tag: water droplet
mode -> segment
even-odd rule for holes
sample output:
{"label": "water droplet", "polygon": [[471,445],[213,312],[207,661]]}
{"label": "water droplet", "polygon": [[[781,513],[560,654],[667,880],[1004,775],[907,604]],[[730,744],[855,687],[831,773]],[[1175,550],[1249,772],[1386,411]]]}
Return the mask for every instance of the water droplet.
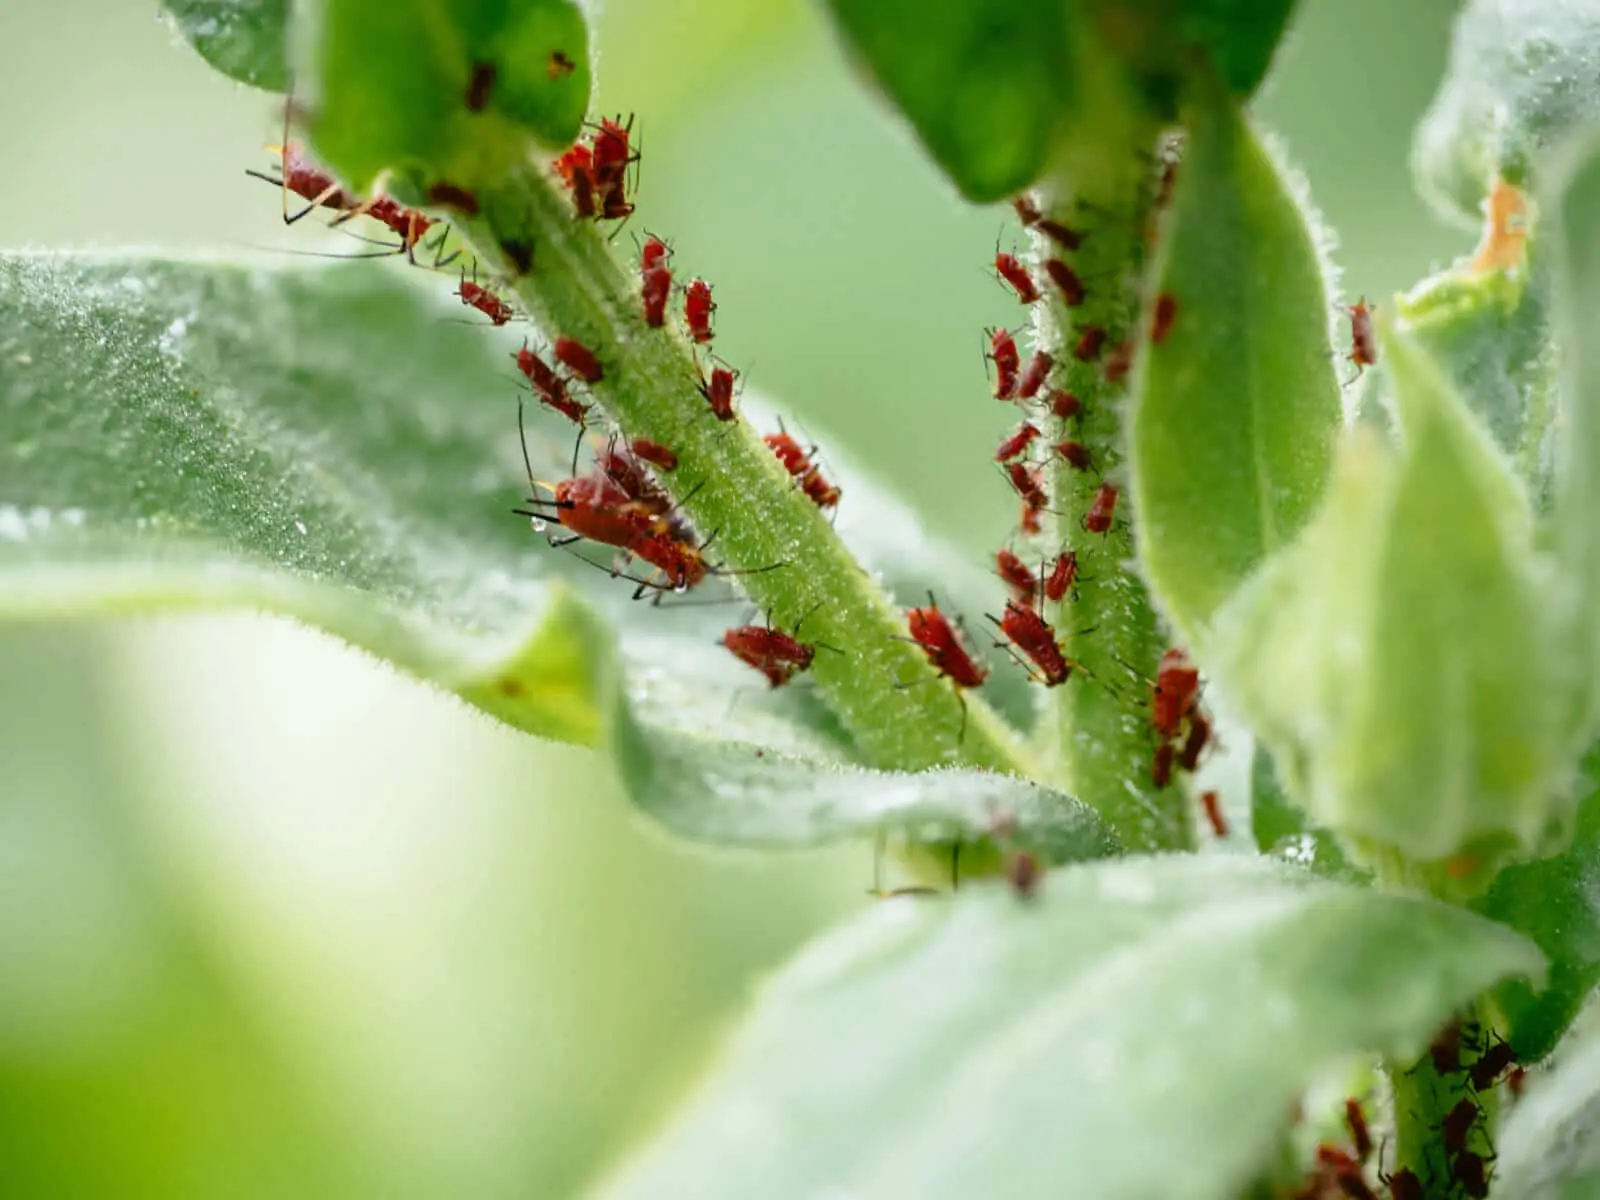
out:
{"label": "water droplet", "polygon": [[531,526],[534,532],[539,533],[545,533],[547,526],[546,519],[536,516],[530,519]]}
{"label": "water droplet", "polygon": [[676,584],[673,589],[676,594],[685,594],[690,590],[690,586],[687,580],[683,579]]}
{"label": "water droplet", "polygon": [[297,519],[294,524],[296,529],[301,536],[307,535],[308,529],[304,522]]}

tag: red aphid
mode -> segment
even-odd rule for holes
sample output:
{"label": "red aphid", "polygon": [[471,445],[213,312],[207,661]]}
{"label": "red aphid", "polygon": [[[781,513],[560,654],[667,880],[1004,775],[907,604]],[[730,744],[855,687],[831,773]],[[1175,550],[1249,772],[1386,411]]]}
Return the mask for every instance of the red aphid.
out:
{"label": "red aphid", "polygon": [[1520,1098],[1525,1090],[1528,1071],[1523,1067],[1519,1065],[1512,1067],[1506,1078],[1506,1083],[1508,1090],[1513,1098]]}
{"label": "red aphid", "polygon": [[1468,1138],[1481,1113],[1477,1104],[1469,1098],[1463,1098],[1450,1111],[1441,1122],[1440,1131],[1442,1143],[1449,1154],[1458,1154],[1465,1150]]}
{"label": "red aphid", "polygon": [[1150,333],[1151,344],[1161,345],[1170,333],[1177,314],[1178,307],[1176,298],[1171,293],[1163,292],[1156,297],[1152,314]]}
{"label": "red aphid", "polygon": [[507,324],[516,315],[511,306],[488,289],[472,281],[463,279],[456,294],[460,297],[464,305],[475,308],[489,318],[492,324],[497,327]]}
{"label": "red aphid", "polygon": [[1380,1176],[1380,1180],[1388,1189],[1392,1200],[1427,1200],[1420,1179],[1410,1168],[1403,1168],[1388,1176]]}
{"label": "red aphid", "polygon": [[1320,1172],[1350,1200],[1377,1200],[1375,1195],[1365,1180],[1360,1163],[1344,1149],[1324,1143],[1318,1147],[1317,1155]]}
{"label": "red aphid", "polygon": [[630,164],[638,160],[638,152],[630,150],[631,118],[626,126],[610,118],[602,118],[593,139],[592,169],[596,187],[604,190],[620,182]]}
{"label": "red aphid", "polygon": [[[293,224],[321,206],[343,212],[357,208],[361,203],[360,198],[344,189],[332,176],[300,156],[297,147],[287,141],[284,146],[275,148],[280,156],[280,170],[277,176],[247,169],[247,174],[278,186],[282,190],[284,224]],[[291,216],[288,205],[288,196],[291,192],[307,203]]]}
{"label": "red aphid", "polygon": [[1013,598],[1021,602],[1028,602],[1034,594],[1038,582],[1031,570],[1021,558],[1008,549],[1003,548],[995,552],[996,575],[1013,591]]}
{"label": "red aphid", "polygon": [[1460,1071],[1460,1053],[1463,1037],[1462,1019],[1455,1017],[1442,1029],[1428,1049],[1436,1073],[1442,1076],[1447,1076]]}
{"label": "red aphid", "polygon": [[702,380],[700,390],[717,419],[721,421],[732,421],[735,417],[733,406],[736,372],[727,367],[715,367],[712,372],[709,380]]}
{"label": "red aphid", "polygon": [[553,347],[553,354],[557,361],[565,366],[586,383],[591,384],[600,382],[604,375],[602,366],[592,350],[575,339],[562,336],[556,338]]}
{"label": "red aphid", "polygon": [[[432,219],[417,210],[406,207],[389,197],[378,196],[364,206],[351,211],[350,216],[359,213],[368,216],[382,224],[401,239],[401,248],[409,252],[420,242],[434,223]],[[336,223],[342,222],[343,216]]]}
{"label": "red aphid", "polygon": [[1040,434],[1040,430],[1030,422],[1023,422],[1017,430],[1000,443],[995,455],[995,461],[1003,463],[1020,456]]}
{"label": "red aphid", "polygon": [[1097,360],[1101,354],[1108,337],[1107,330],[1098,326],[1085,326],[1073,350],[1074,355],[1079,361],[1088,362]]}
{"label": "red aphid", "polygon": [[1022,462],[1012,462],[1004,465],[1011,485],[1029,506],[1042,509],[1047,506],[1047,497],[1039,481],[1037,472],[1031,470]]}
{"label": "red aphid", "polygon": [[1051,625],[1032,608],[1013,600],[1008,601],[1003,618],[996,623],[1003,634],[1038,671],[1038,678],[1049,688],[1067,683],[1074,665],[1065,657]]}
{"label": "red aphid", "polygon": [[1029,196],[1024,193],[1014,197],[1012,204],[1020,222],[1025,228],[1030,228],[1037,224],[1042,218],[1042,214]]}
{"label": "red aphid", "polygon": [[[1357,1158],[1364,1164],[1370,1160],[1373,1150],[1373,1143],[1360,1101],[1354,1098],[1347,1098],[1345,1105],[1345,1119],[1350,1131]],[[1210,802],[1207,806],[1208,816],[1214,809],[1220,812],[1217,804],[1215,792],[1206,792],[1203,798],[1210,797]],[[1226,835],[1226,829],[1218,829],[1217,836],[1221,837]],[[1213,818],[1212,823],[1214,827],[1219,823]]]}
{"label": "red aphid", "polygon": [[806,495],[821,509],[828,510],[837,506],[842,498],[842,492],[840,488],[826,479],[819,468],[813,464],[801,477],[801,486]]}
{"label": "red aphid", "polygon": [[1084,234],[1050,218],[1042,217],[1034,223],[1036,228],[1068,252],[1079,250],[1084,239]]}
{"label": "red aphid", "polygon": [[686,591],[700,583],[710,572],[699,548],[685,539],[680,531],[671,530],[635,539],[626,548],[662,573],[675,591]]}
{"label": "red aphid", "polygon": [[1131,370],[1135,349],[1133,341],[1124,341],[1116,346],[1107,357],[1103,369],[1104,378],[1109,383],[1115,384],[1123,382]]}
{"label": "red aphid", "polygon": [[1011,400],[1015,395],[1018,387],[1020,368],[1020,357],[1014,338],[1007,329],[995,329],[990,336],[990,348],[986,357],[994,362],[996,370],[994,397],[998,400]]}
{"label": "red aphid", "polygon": [[675,451],[660,443],[644,438],[633,438],[628,445],[633,455],[659,469],[669,472],[675,470],[678,464],[678,457]]}
{"label": "red aphid", "polygon": [[1167,740],[1177,736],[1183,720],[1191,711],[1199,692],[1200,674],[1180,647],[1166,650],[1160,661],[1151,701],[1152,725],[1159,736]]}
{"label": "red aphid", "polygon": [[565,381],[525,342],[515,356],[519,370],[527,377],[534,392],[542,404],[560,413],[580,426],[585,423],[587,408],[573,399],[568,392]]}
{"label": "red aphid", "polygon": [[1032,536],[1042,533],[1042,524],[1043,508],[1031,505],[1027,501],[1023,501],[1019,518],[1019,528],[1026,535]]}
{"label": "red aphid", "polygon": [[537,505],[554,509],[552,515],[562,526],[591,541],[630,550],[635,542],[659,535],[662,527],[659,517],[630,495],[614,481],[602,475],[585,475],[559,482],[554,486],[554,501],[533,501]]}
{"label": "red aphid", "polygon": [[741,661],[761,672],[774,689],[789,682],[795,674],[806,670],[811,666],[815,653],[814,647],[778,630],[756,625],[747,625],[725,631],[721,643]]}
{"label": "red aphid", "polygon": [[[1215,836],[1223,839],[1228,836],[1228,826],[1220,804],[1218,793],[1214,791],[1205,791],[1201,795],[1202,809]],[[1363,1161],[1370,1152],[1370,1140],[1368,1140],[1365,1151],[1362,1155]],[[1361,1152],[1361,1141],[1357,1140],[1358,1153]],[[1356,1112],[1359,1116],[1359,1105]]]}
{"label": "red aphid", "polygon": [[690,282],[686,290],[684,308],[685,320],[692,338],[696,343],[705,344],[713,340],[712,317],[717,307],[713,299],[711,285],[703,279],[696,278]]}
{"label": "red aphid", "polygon": [[1036,284],[1025,267],[1018,258],[1011,254],[997,251],[994,261],[994,266],[997,273],[1016,293],[1023,304],[1032,304],[1038,301],[1040,297]]}
{"label": "red aphid", "polygon": [[1505,1042],[1498,1042],[1489,1047],[1481,1057],[1470,1067],[1468,1072],[1473,1088],[1478,1091],[1483,1091],[1493,1086],[1503,1072],[1513,1065],[1516,1058],[1511,1046]]}
{"label": "red aphid", "polygon": [[1211,730],[1210,720],[1197,708],[1191,712],[1189,730],[1179,756],[1179,766],[1184,770],[1191,773],[1197,770],[1200,758],[1209,741]]}
{"label": "red aphid", "polygon": [[1372,308],[1362,300],[1346,308],[1350,320],[1352,345],[1347,358],[1356,365],[1358,371],[1375,364],[1378,357],[1378,347],[1372,320]]}
{"label": "red aphid", "polygon": [[1054,365],[1054,356],[1043,350],[1037,350],[1031,357],[1027,367],[1015,389],[1015,398],[1025,400],[1034,398],[1041,389]]}
{"label": "red aphid", "polygon": [[670,246],[664,241],[654,235],[647,235],[640,251],[640,268],[642,273],[665,266],[672,253]]}
{"label": "red aphid", "polygon": [[933,667],[959,689],[981,687],[989,672],[987,668],[974,659],[955,627],[931,599],[929,606],[909,609],[908,624],[910,635],[924,651]]}
{"label": "red aphid", "polygon": [[646,325],[653,328],[663,328],[666,318],[666,311],[672,288],[672,272],[664,266],[655,266],[641,272],[641,304]]}
{"label": "red aphid", "polygon": [[1069,307],[1076,307],[1082,305],[1086,298],[1086,288],[1080,276],[1065,262],[1058,258],[1049,258],[1044,262],[1045,271],[1062,296],[1064,303]]}
{"label": "red aphid", "polygon": [[1092,466],[1092,458],[1088,447],[1082,443],[1070,440],[1066,440],[1055,445],[1055,453],[1075,469],[1079,471],[1088,471]]}
{"label": "red aphid", "polygon": [[597,215],[594,193],[593,155],[587,144],[577,143],[556,159],[555,167],[565,186],[573,192],[575,211],[580,218],[591,219]]}
{"label": "red aphid", "polygon": [[1153,786],[1158,789],[1166,788],[1170,783],[1174,757],[1174,746],[1168,742],[1160,742],[1155,749],[1152,762],[1151,777]]}
{"label": "red aphid", "polygon": [[1100,534],[1108,533],[1112,525],[1118,498],[1118,488],[1110,483],[1102,483],[1082,521],[1083,527],[1088,532]]}
{"label": "red aphid", "polygon": [[1007,860],[1005,870],[1008,883],[1013,891],[1020,899],[1031,899],[1036,893],[1043,873],[1038,858],[1030,851],[1016,851]]}
{"label": "red aphid", "polygon": [[1485,1200],[1489,1195],[1489,1182],[1487,1162],[1481,1155],[1470,1151],[1464,1151],[1457,1155],[1452,1166],[1452,1173],[1466,1195],[1473,1200]]}
{"label": "red aphid", "polygon": [[779,460],[786,472],[792,476],[798,476],[804,473],[810,466],[809,454],[792,435],[783,430],[779,432],[764,435],[764,442]]}
{"label": "red aphid", "polygon": [[466,188],[445,180],[436,180],[429,185],[428,192],[429,202],[436,205],[455,208],[468,215],[476,215],[480,210],[479,202],[475,193]]}
{"label": "red aphid", "polygon": [[1051,392],[1048,402],[1052,413],[1059,419],[1066,420],[1078,415],[1081,411],[1081,402],[1071,393],[1061,389],[1057,389]]}
{"label": "red aphid", "polygon": [[1076,581],[1078,566],[1077,557],[1075,551],[1068,550],[1057,557],[1049,567],[1048,573],[1043,573],[1043,588],[1046,598],[1052,602],[1059,602],[1064,599]]}

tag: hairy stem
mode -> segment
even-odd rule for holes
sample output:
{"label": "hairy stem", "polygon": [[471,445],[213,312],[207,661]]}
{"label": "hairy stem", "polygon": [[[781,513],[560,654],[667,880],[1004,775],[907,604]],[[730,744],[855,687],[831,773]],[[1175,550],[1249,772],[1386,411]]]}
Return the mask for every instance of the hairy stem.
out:
{"label": "hairy stem", "polygon": [[[687,339],[673,327],[651,329],[643,322],[636,281],[622,271],[596,224],[575,219],[571,200],[539,165],[516,166],[479,195],[480,213],[461,222],[464,235],[486,265],[512,278],[516,299],[543,331],[577,338],[597,354],[606,375],[592,392],[625,437],[645,437],[674,449],[679,465],[662,480],[697,529],[713,543],[708,558],[719,561],[778,628],[792,632],[803,619],[802,639],[820,646],[810,673],[819,692],[847,728],[867,763],[883,768],[914,769],[961,763],[1021,774],[1035,774],[1025,748],[993,710],[974,695],[959,700],[948,684],[937,679],[920,649],[906,641],[904,618],[837,537],[820,509],[798,488],[746,420],[717,421],[698,389],[701,376]],[[520,275],[512,264],[532,247],[532,266]]]}
{"label": "hairy stem", "polygon": [[[1131,495],[1123,465],[1125,400],[1131,370],[1119,379],[1107,369],[1138,329],[1155,184],[1149,160],[1130,153],[1122,170],[1100,173],[1073,193],[1044,196],[1047,215],[1084,235],[1079,249],[1069,252],[1045,234],[1035,232],[1035,249],[1042,263],[1051,256],[1067,262],[1084,283],[1083,302],[1071,306],[1057,287],[1038,311],[1037,344],[1054,355],[1058,364],[1052,383],[1071,392],[1080,405],[1079,415],[1048,423],[1049,444],[1074,441],[1087,449],[1090,465],[1084,470],[1053,453],[1047,475],[1051,507],[1042,548],[1048,556],[1070,547],[1079,556],[1079,582],[1051,615],[1059,631],[1070,636],[1069,651],[1081,664],[1083,677],[1048,693],[1038,736],[1058,782],[1101,812],[1131,849],[1158,850],[1188,847],[1191,841],[1188,807],[1178,783],[1159,790],[1152,785],[1151,772],[1156,746],[1146,700],[1165,644],[1146,587],[1136,570],[1131,529]],[[1115,522],[1107,534],[1089,533],[1082,523],[1103,483],[1117,487]],[[1079,343],[1094,330],[1104,330],[1104,345],[1095,355]]]}

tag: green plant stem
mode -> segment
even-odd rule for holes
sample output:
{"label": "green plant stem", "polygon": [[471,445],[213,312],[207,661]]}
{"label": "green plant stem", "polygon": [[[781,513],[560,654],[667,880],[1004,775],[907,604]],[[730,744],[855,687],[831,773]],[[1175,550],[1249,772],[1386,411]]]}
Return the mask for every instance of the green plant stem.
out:
{"label": "green plant stem", "polygon": [[[544,332],[577,338],[597,354],[606,375],[592,393],[625,438],[645,437],[674,449],[679,466],[662,477],[673,498],[713,546],[707,559],[719,561],[751,599],[780,627],[819,647],[810,675],[816,689],[850,732],[865,761],[880,768],[910,770],[963,763],[1018,774],[1036,774],[1026,748],[991,708],[973,695],[960,701],[947,683],[938,681],[921,650],[906,641],[905,619],[851,555],[816,505],[799,489],[745,419],[721,423],[698,391],[700,373],[687,339],[673,327],[652,329],[643,322],[636,281],[622,271],[597,225],[574,218],[571,199],[541,165],[530,164],[507,171],[494,188],[479,191],[480,214],[462,220],[462,232],[483,263],[511,278],[516,300]],[[502,248],[509,242],[533,247],[532,267],[520,277]]]}
{"label": "green plant stem", "polygon": [[[1080,415],[1046,423],[1049,445],[1070,439],[1088,447],[1092,465],[1081,471],[1053,453],[1046,477],[1052,512],[1047,519],[1041,558],[1070,547],[1078,554],[1080,581],[1051,616],[1059,632],[1069,637],[1068,651],[1081,665],[1080,677],[1048,693],[1038,735],[1056,781],[1098,810],[1130,848],[1155,851],[1192,845],[1189,810],[1177,781],[1161,791],[1151,785],[1151,765],[1157,747],[1146,701],[1165,644],[1147,589],[1136,569],[1131,530],[1131,495],[1123,465],[1125,398],[1130,374],[1119,383],[1106,380],[1105,361],[1138,329],[1154,183],[1148,161],[1128,153],[1123,171],[1100,174],[1093,189],[1045,197],[1047,214],[1085,235],[1080,249],[1067,253],[1043,233],[1034,235],[1039,258],[1058,257],[1069,263],[1086,284],[1084,303],[1069,308],[1056,288],[1038,309],[1036,340],[1058,360],[1052,384],[1065,387],[1081,402]],[[1119,488],[1115,524],[1105,535],[1088,533],[1081,524],[1103,481]],[[1087,362],[1074,354],[1079,340],[1090,327],[1106,330],[1104,352]]]}

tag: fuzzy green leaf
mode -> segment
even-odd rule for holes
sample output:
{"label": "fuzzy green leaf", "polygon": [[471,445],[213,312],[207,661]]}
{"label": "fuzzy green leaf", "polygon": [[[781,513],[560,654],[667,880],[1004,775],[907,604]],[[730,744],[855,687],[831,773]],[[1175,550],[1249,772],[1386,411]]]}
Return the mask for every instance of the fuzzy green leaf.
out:
{"label": "fuzzy green leaf", "polygon": [[1416,134],[1412,165],[1420,188],[1439,214],[1472,227],[1479,219],[1479,207],[1497,175],[1526,188],[1541,155],[1600,114],[1600,9],[1570,0],[1469,0],[1457,17],[1446,75]]}
{"label": "fuzzy green leaf", "polygon": [[1575,1047],[1549,1074],[1536,1077],[1527,1096],[1507,1115],[1498,1143],[1499,1155],[1495,1180],[1495,1194],[1522,1200],[1565,1200],[1600,1195],[1595,1186],[1600,1180],[1600,1040],[1591,1039]]}
{"label": "fuzzy green leaf", "polygon": [[[759,834],[765,844],[808,844],[885,824],[941,821],[959,833],[978,829],[980,794],[1010,808],[1028,839],[1071,858],[1091,852],[1099,832],[1068,799],[999,777],[975,776],[964,798],[945,776],[896,777],[902,807],[884,806],[870,775],[847,776],[851,742],[803,680],[776,693],[716,643],[737,610],[628,602],[632,586],[546,545],[509,511],[526,491],[515,413],[514,337],[463,324],[432,276],[368,264],[309,268],[130,257],[11,255],[0,264],[0,543],[0,619],[28,620],[233,607],[279,612],[328,631],[524,730],[580,744],[606,744],[613,711],[628,706],[617,740],[638,802],[684,832],[710,840],[747,840],[707,788],[726,775],[725,741],[790,757],[742,782],[753,809],[775,814],[808,773],[837,781],[832,814],[786,815]],[[864,543],[864,562],[905,586],[933,578],[959,596],[983,591],[988,578],[927,535],[890,495],[847,477],[846,487],[870,491],[874,526],[902,531],[891,557]],[[531,412],[527,429],[535,469],[553,479],[569,469],[573,427],[551,413]],[[702,816],[685,815],[695,788],[708,807]]]}
{"label": "fuzzy green leaf", "polygon": [[1495,991],[1496,1002],[1507,1021],[1506,1035],[1523,1063],[1537,1062],[1549,1054],[1600,981],[1600,895],[1595,886],[1594,869],[1600,861],[1600,752],[1591,751],[1583,771],[1584,785],[1572,843],[1561,855],[1509,867],[1497,877],[1491,890],[1474,906],[1479,912],[1525,934],[1545,952],[1550,965],[1549,985],[1538,992],[1520,980],[1506,980]]}
{"label": "fuzzy green leaf", "polygon": [[[1236,1196],[1272,1154],[1291,1102],[1329,1059],[1361,1051],[1416,1055],[1453,1006],[1509,972],[1539,973],[1541,957],[1525,939],[1469,913],[1428,901],[1323,883],[1250,858],[1175,856],[1067,868],[1046,876],[1032,904],[996,887],[965,887],[952,901],[888,901],[813,947],[770,984],[721,1066],[677,1123],[600,1194],[613,1200],[682,1195],[704,1197],[915,1196],[930,1200],[993,1194],[1001,1178],[1007,1195],[1083,1195],[1205,1200]],[[1384,1003],[1372,1003],[1372,980],[1382,980]]]}
{"label": "fuzzy green leaf", "polygon": [[287,59],[289,0],[162,0],[174,27],[212,67],[237,81],[272,92],[287,92],[291,79]]}
{"label": "fuzzy green leaf", "polygon": [[1290,542],[1308,520],[1325,485],[1341,409],[1327,331],[1329,300],[1309,216],[1233,101],[1214,92],[1200,102],[1189,123],[1191,139],[1182,166],[1156,290],[1176,302],[1176,314],[1165,341],[1148,349],[1136,382],[1130,436],[1137,532],[1146,573],[1163,608],[1185,637],[1196,642],[1218,606],[1276,549]]}
{"label": "fuzzy green leaf", "polygon": [[721,844],[768,848],[812,845],[891,827],[907,830],[923,841],[976,841],[990,836],[1001,819],[1016,823],[1018,844],[1055,864],[1104,857],[1117,853],[1117,842],[1091,808],[1067,796],[1018,778],[971,770],[938,770],[912,774],[879,771],[795,755],[705,732],[668,734],[636,720],[623,700],[613,716],[618,764],[628,790],[646,813],[682,837]]}
{"label": "fuzzy green leaf", "polygon": [[361,191],[384,169],[473,190],[496,178],[505,163],[525,157],[525,139],[551,147],[569,144],[580,131],[591,91],[587,24],[574,0],[500,0],[494,3],[456,4],[443,0],[326,0],[306,12],[311,25],[300,40],[309,48],[311,76],[316,82],[310,130],[317,153]]}
{"label": "fuzzy green leaf", "polygon": [[1437,879],[1438,886],[1481,887],[1507,854],[1540,852],[1567,822],[1559,787],[1566,771],[1560,728],[1563,699],[1547,604],[1533,554],[1531,518],[1518,486],[1492,443],[1454,394],[1442,371],[1405,334],[1387,330],[1382,342],[1406,449],[1398,456],[1366,434],[1352,437],[1323,511],[1292,548],[1272,560],[1217,620],[1218,673],[1276,753],[1287,782],[1315,821],[1346,837],[1395,850],[1413,862],[1459,857]]}

